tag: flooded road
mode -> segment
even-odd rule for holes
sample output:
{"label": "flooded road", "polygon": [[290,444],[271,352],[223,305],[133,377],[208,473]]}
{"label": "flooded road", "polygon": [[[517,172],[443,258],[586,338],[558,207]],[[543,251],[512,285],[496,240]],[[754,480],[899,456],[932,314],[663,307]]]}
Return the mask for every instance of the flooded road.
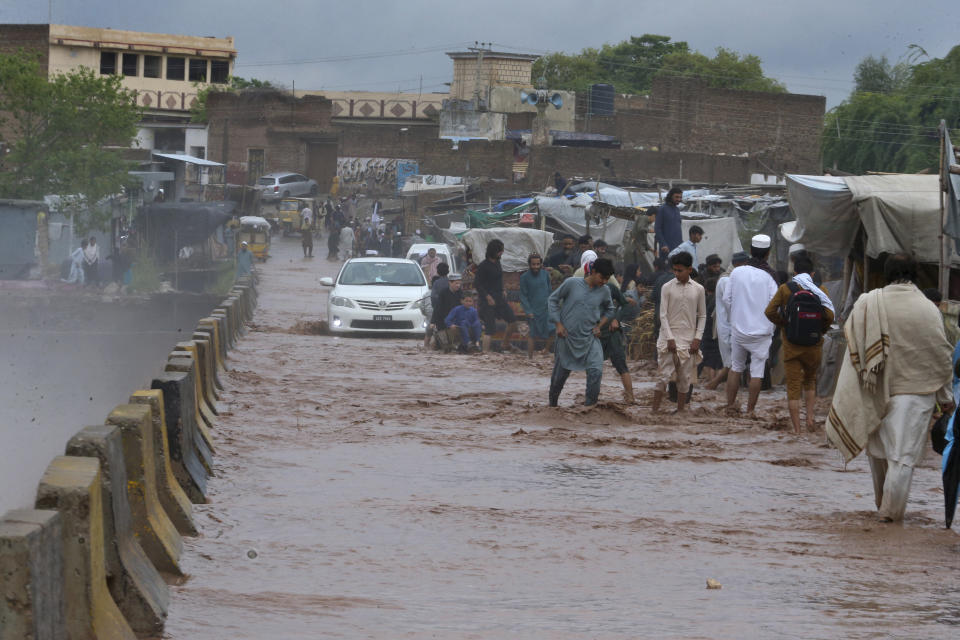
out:
{"label": "flooded road", "polygon": [[[863,457],[846,468],[821,435],[790,436],[783,392],[761,395],[757,421],[724,418],[719,393],[697,391],[688,416],[652,416],[648,406],[619,406],[620,382],[607,364],[600,407],[586,413],[573,404],[585,385],[583,373],[572,375],[557,410],[545,407],[551,360],[504,355],[445,355],[423,351],[416,339],[310,336],[307,324],[325,317],[326,294],[317,281],[339,267],[321,258],[302,260],[297,242],[278,239],[262,274],[255,325],[232,353],[233,370],[224,377],[226,404],[216,429],[216,475],[209,487],[210,504],[194,508],[202,537],[185,540],[183,566],[190,579],[174,589],[165,637],[177,640],[335,638],[780,638],[955,638],[960,631],[960,535],[944,529],[939,460],[932,452],[916,474],[904,524],[881,524],[875,519],[870,475]],[[648,369],[634,375],[640,400],[649,403],[653,382]],[[706,590],[707,578],[718,580],[722,589]]]}
{"label": "flooded road", "polygon": [[149,298],[103,296],[92,291],[57,291],[33,287],[37,282],[5,281],[0,292],[0,439],[0,514],[12,508],[32,507],[39,479],[54,456],[63,455],[67,440],[86,425],[102,424],[115,405],[125,403],[136,389],[149,388],[152,377],[162,371],[170,349],[221,301],[222,297],[185,294],[166,294]]}

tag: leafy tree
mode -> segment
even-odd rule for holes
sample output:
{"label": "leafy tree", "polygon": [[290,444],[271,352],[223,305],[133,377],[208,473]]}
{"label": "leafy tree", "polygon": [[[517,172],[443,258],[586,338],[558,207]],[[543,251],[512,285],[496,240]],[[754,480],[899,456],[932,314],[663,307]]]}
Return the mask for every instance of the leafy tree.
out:
{"label": "leafy tree", "polygon": [[534,64],[533,77],[545,77],[550,88],[573,90],[584,90],[594,83],[608,83],[614,85],[617,91],[627,93],[647,93],[651,90],[654,79],[659,76],[684,76],[705,78],[711,86],[773,92],[785,92],[785,87],[780,83],[763,75],[760,58],[753,55],[741,55],[735,52],[721,47],[713,58],[690,50],[688,43],[681,41],[672,42],[669,36],[646,34],[615,44],[605,44],[599,49],[588,48],[574,55],[555,53],[538,59]]}
{"label": "leafy tree", "polygon": [[761,59],[753,54],[742,55],[730,49],[718,47],[715,55],[712,59],[698,52],[683,51],[669,54],[664,57],[662,68],[657,72],[657,76],[702,77],[711,87],[778,93],[786,93],[786,87],[781,83],[763,74]]}
{"label": "leafy tree", "polygon": [[80,216],[75,221],[82,231],[102,227],[110,215],[99,212],[96,205],[106,197],[120,192],[129,182],[128,165],[116,148],[129,148],[136,134],[136,125],[140,118],[133,91],[123,89],[120,76],[100,76],[85,68],[46,78],[35,55],[22,53],[0,56],[0,124],[8,139],[7,152],[0,162],[0,194],[12,198],[39,199],[46,195],[59,195],[62,202],[74,205]]}
{"label": "leafy tree", "polygon": [[[822,139],[824,163],[855,174],[870,171],[904,172],[911,173],[923,170],[937,170],[939,165],[939,139],[937,127],[942,118],[950,129],[960,129],[960,46],[956,46],[943,59],[932,59],[914,64],[903,62],[892,66],[883,58],[867,57],[858,65],[855,74],[855,88],[850,97],[827,114]],[[914,52],[907,60],[916,60],[925,53],[919,47],[911,46]]]}
{"label": "leafy tree", "polygon": [[247,90],[273,90],[278,89],[269,81],[264,81],[257,79],[246,79],[235,76],[231,76],[229,82],[226,86],[220,85],[208,85],[201,87],[199,83],[194,83],[198,90],[197,103],[191,107],[191,121],[205,124],[208,120],[206,105],[207,96],[212,92],[237,92]]}
{"label": "leafy tree", "polygon": [[892,66],[885,55],[878,58],[871,56],[867,56],[857,66],[854,73],[855,93],[888,93],[903,89],[909,79],[911,68],[905,61]]}

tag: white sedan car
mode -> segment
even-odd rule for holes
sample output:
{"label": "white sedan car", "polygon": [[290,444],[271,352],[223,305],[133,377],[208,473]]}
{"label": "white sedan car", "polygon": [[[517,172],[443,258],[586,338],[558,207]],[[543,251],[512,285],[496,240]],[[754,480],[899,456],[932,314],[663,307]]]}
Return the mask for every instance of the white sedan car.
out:
{"label": "white sedan car", "polygon": [[344,263],[335,281],[328,277],[320,278],[321,285],[332,287],[327,307],[327,317],[330,331],[335,333],[346,332],[398,332],[424,334],[428,322],[422,310],[424,297],[428,298],[430,290],[420,266],[412,260],[398,258],[362,257],[348,260]]}

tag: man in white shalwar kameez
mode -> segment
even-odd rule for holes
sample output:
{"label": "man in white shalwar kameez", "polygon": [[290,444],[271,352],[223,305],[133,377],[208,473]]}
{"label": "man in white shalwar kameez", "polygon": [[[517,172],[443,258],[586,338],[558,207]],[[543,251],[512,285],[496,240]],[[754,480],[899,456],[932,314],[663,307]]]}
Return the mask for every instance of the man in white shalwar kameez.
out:
{"label": "man in white shalwar kameez", "polygon": [[887,285],[860,296],[844,326],[849,350],[843,362],[827,426],[827,436],[848,461],[865,447],[872,472],[876,503],[881,520],[898,521],[903,519],[914,468],[924,455],[932,414],[938,402],[944,411],[952,407],[952,348],[946,339],[939,309],[914,285],[918,266],[912,257],[902,254],[888,257],[884,270]]}

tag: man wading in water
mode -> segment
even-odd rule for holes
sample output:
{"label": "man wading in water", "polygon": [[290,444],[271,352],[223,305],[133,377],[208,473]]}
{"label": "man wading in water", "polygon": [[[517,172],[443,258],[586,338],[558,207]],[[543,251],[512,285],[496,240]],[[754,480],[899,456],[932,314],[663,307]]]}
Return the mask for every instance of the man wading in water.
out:
{"label": "man wading in water", "polygon": [[608,259],[599,259],[583,265],[585,274],[583,278],[573,277],[566,279],[550,296],[548,302],[550,318],[556,325],[555,365],[551,379],[549,394],[549,406],[557,406],[560,394],[571,370],[585,370],[587,378],[584,406],[595,406],[599,395],[604,357],[599,337],[602,329],[615,315],[609,290],[605,285],[614,271],[612,262]]}

